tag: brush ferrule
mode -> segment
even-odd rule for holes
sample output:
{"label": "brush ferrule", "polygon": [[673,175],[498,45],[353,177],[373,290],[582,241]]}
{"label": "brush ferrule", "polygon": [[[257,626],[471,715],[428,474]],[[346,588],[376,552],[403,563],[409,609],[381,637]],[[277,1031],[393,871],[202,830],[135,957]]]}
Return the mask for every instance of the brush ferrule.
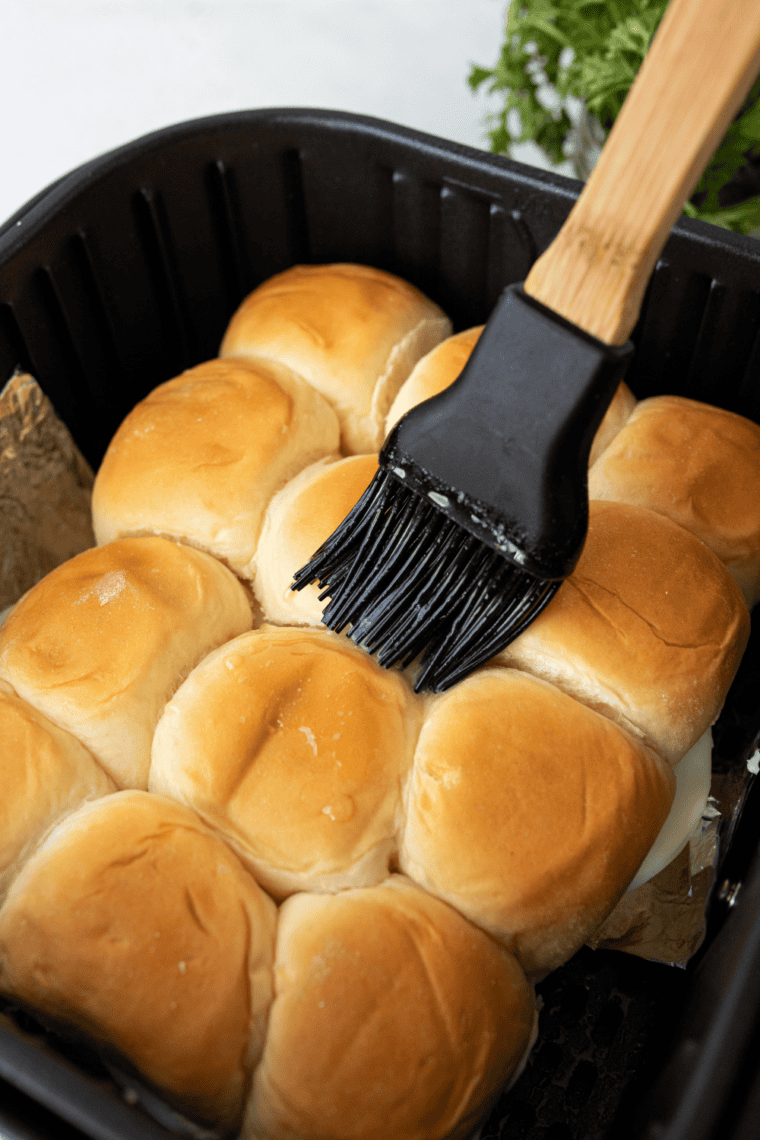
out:
{"label": "brush ferrule", "polygon": [[609,346],[572,325],[524,293],[520,286],[507,287],[461,375],[447,390],[411,410],[393,429],[381,454],[382,465],[464,528],[523,570],[550,581],[564,578],[572,571],[581,552],[587,528],[587,464],[593,437],[632,356],[632,345]]}
{"label": "brush ferrule", "polygon": [[381,455],[381,463],[392,477],[438,510],[464,530],[520,568],[544,578],[538,569],[532,567],[530,558],[515,540],[520,538],[520,528],[516,523],[508,533],[504,523],[504,519],[493,511],[488,504],[475,499],[458,489],[454,490],[447,484],[419,466],[411,457],[401,452],[390,437]]}

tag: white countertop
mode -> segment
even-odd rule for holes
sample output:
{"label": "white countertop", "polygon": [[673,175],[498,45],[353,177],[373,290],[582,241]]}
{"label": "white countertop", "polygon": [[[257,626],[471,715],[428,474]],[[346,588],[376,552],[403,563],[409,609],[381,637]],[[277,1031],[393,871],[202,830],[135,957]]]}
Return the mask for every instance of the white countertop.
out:
{"label": "white countertop", "polygon": [[498,57],[508,0],[26,0],[22,3],[0,0],[0,39],[3,49],[0,89],[2,94],[0,220],[4,220],[47,184],[88,159],[150,131],[193,117],[246,108],[295,105],[345,110],[379,116],[470,145],[487,148],[485,116],[496,105],[484,94],[473,94],[466,81],[472,62],[492,67]]}

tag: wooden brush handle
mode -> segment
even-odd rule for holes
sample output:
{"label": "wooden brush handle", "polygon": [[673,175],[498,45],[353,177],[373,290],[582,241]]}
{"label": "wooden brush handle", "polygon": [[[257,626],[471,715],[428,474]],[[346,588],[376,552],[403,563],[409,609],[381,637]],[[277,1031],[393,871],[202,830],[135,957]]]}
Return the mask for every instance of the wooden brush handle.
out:
{"label": "wooden brush handle", "polygon": [[589,180],[556,239],[533,266],[525,282],[525,291],[575,324],[608,344],[624,344],[636,323],[647,283],[671,229],[751,87],[760,67],[760,0],[672,0]]}

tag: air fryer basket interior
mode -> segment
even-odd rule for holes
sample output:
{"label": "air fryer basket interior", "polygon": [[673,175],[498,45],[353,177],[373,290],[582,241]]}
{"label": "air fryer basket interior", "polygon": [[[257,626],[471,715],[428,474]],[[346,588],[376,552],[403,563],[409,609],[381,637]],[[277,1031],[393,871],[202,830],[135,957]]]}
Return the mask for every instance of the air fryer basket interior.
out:
{"label": "air fryer basket interior", "polygon": [[[484,321],[504,285],[519,280],[557,232],[580,187],[569,180],[379,121],[335,112],[283,109],[243,112],[177,125],[113,152],[60,179],[0,228],[0,387],[18,365],[34,374],[94,466],[125,413],[155,385],[216,352],[226,323],[241,297],[266,277],[297,262],[356,261],[405,276],[445,308],[458,330]],[[482,1140],[580,1140],[750,1138],[760,1095],[753,1059],[760,1026],[760,869],[755,850],[760,806],[751,794],[719,878],[742,888],[714,901],[707,944],[685,971],[610,951],[584,951],[540,986],[544,1005],[539,1043],[521,1080],[495,1107]],[[652,280],[636,335],[637,353],[628,381],[637,396],[675,392],[720,405],[760,422],[760,242],[685,219],[676,226]],[[8,1007],[0,1019],[0,1101],[22,1137],[47,1134],[34,1113],[52,1112],[87,1135],[112,1140],[172,1134],[121,1099],[93,1058],[60,1054],[55,1035]],[[760,660],[755,633],[716,733],[716,763],[741,766],[754,751],[760,734]]]}

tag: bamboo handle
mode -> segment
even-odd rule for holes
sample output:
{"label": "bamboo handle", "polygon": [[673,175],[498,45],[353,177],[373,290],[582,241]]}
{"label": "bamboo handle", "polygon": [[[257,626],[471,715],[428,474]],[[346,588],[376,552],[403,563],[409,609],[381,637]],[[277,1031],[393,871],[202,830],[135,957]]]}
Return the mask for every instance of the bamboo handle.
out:
{"label": "bamboo handle", "polygon": [[556,239],[533,266],[525,282],[525,291],[575,324],[608,344],[624,344],[636,323],[648,280],[671,229],[751,87],[760,67],[760,0],[672,0],[589,180]]}

